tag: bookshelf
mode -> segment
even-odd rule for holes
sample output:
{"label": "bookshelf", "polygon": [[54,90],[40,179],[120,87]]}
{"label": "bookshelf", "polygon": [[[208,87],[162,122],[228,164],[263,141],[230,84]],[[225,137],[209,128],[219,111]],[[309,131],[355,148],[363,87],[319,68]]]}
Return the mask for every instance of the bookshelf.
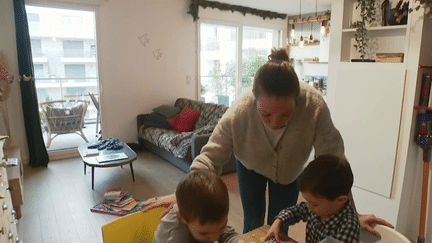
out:
{"label": "bookshelf", "polygon": [[[366,53],[366,58],[371,59],[375,59],[376,53],[407,53],[408,26],[410,22],[410,14],[408,14],[408,24],[404,25],[399,25],[381,26],[382,13],[380,7],[382,3],[382,0],[377,0],[376,19],[371,25],[367,26],[367,36],[369,39],[369,44]],[[355,38],[356,28],[350,28],[349,23],[360,20],[359,9],[356,9],[357,4],[357,0],[343,0],[342,33],[340,62],[349,62],[353,59],[360,59],[360,54],[354,46],[356,43]],[[397,0],[391,0],[391,7],[395,7]],[[412,4],[410,0],[410,6]]]}

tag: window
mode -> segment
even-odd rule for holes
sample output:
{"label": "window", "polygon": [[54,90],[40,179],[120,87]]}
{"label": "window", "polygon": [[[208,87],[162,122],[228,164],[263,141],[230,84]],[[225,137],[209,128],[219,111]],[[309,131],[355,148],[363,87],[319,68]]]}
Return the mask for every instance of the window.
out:
{"label": "window", "polygon": [[42,57],[43,55],[42,50],[41,39],[31,39],[32,56],[35,57]]}
{"label": "window", "polygon": [[[265,29],[243,26],[234,26],[201,22],[200,28],[200,62],[201,96],[201,101],[223,104],[230,106],[237,97],[244,91],[252,85],[254,76],[259,67],[268,61],[267,57],[270,53],[272,48],[280,46],[279,40],[280,30]],[[242,70],[238,71],[238,64],[242,62]],[[239,51],[238,49],[239,41],[242,45]],[[242,36],[238,35],[243,32]],[[242,37],[242,40],[237,40]]]}
{"label": "window", "polygon": [[39,15],[38,13],[28,13],[27,15],[29,30],[32,31],[38,31],[39,29],[39,24],[40,20]]}
{"label": "window", "polygon": [[269,53],[270,55],[272,47],[279,47],[276,45],[279,33],[277,31],[266,29],[261,29],[249,27],[243,27],[242,58],[242,65],[243,69],[242,75],[241,92],[245,91],[248,88],[253,84],[254,77],[260,66],[267,62]]}
{"label": "window", "polygon": [[34,72],[35,78],[44,78],[44,73],[43,64],[34,64]]}
{"label": "window", "polygon": [[65,67],[65,77],[68,78],[82,78],[86,77],[85,69],[85,65],[83,64],[66,64]]}
{"label": "window", "polygon": [[[27,18],[31,30],[36,30],[35,27],[39,27],[39,31],[30,31],[30,36],[32,51],[36,90],[38,102],[42,102],[58,100],[79,99],[91,101],[87,93],[99,94],[96,29],[95,12],[93,7],[82,6],[82,9],[88,8],[88,10],[81,10],[62,8],[60,5],[67,7],[70,4],[55,4],[55,7],[47,7],[49,0],[44,7],[40,6],[36,6],[26,5]],[[94,105],[90,103],[84,119],[85,127],[83,130],[90,142],[95,141],[99,137],[97,129],[91,129],[101,120],[97,120],[97,110]],[[79,142],[69,142],[68,135],[59,139],[64,139],[62,143],[53,143],[48,150],[54,150],[72,148],[86,141],[80,139]],[[47,136],[44,136],[45,142],[47,142]]]}
{"label": "window", "polygon": [[209,24],[202,23],[201,26],[201,47],[202,45],[200,60],[201,58],[201,68],[200,72],[201,80],[201,99],[202,101],[228,105],[236,98],[237,68],[237,39],[232,40],[232,36],[237,34],[237,27],[232,26]]}
{"label": "window", "polygon": [[65,40],[64,39],[63,44],[64,57],[84,57],[84,42],[82,41],[75,41],[69,40]]}

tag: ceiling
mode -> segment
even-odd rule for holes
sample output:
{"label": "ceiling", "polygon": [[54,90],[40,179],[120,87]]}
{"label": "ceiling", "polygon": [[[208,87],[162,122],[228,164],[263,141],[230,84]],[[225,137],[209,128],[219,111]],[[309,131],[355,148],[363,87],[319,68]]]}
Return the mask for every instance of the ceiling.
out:
{"label": "ceiling", "polygon": [[217,0],[218,2],[254,8],[262,10],[266,10],[286,14],[289,16],[298,16],[300,12],[300,1],[301,1],[301,14],[314,13],[316,12],[316,5],[317,7],[317,12],[327,11],[331,9],[331,0]]}

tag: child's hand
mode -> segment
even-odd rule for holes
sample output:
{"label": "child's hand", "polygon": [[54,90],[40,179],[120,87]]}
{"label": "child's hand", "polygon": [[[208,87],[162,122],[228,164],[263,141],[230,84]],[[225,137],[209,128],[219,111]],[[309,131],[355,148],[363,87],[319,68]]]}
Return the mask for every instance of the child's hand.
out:
{"label": "child's hand", "polygon": [[273,237],[275,237],[276,241],[276,242],[280,242],[280,229],[282,225],[282,220],[280,219],[276,219],[271,226],[267,233],[265,237],[265,240],[268,240],[272,238]]}

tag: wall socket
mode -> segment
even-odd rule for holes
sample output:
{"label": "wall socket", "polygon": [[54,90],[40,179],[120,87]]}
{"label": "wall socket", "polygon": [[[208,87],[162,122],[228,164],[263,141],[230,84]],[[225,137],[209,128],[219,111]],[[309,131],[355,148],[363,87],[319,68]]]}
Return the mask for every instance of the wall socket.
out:
{"label": "wall socket", "polygon": [[186,75],[186,84],[191,84],[191,76],[190,75]]}

